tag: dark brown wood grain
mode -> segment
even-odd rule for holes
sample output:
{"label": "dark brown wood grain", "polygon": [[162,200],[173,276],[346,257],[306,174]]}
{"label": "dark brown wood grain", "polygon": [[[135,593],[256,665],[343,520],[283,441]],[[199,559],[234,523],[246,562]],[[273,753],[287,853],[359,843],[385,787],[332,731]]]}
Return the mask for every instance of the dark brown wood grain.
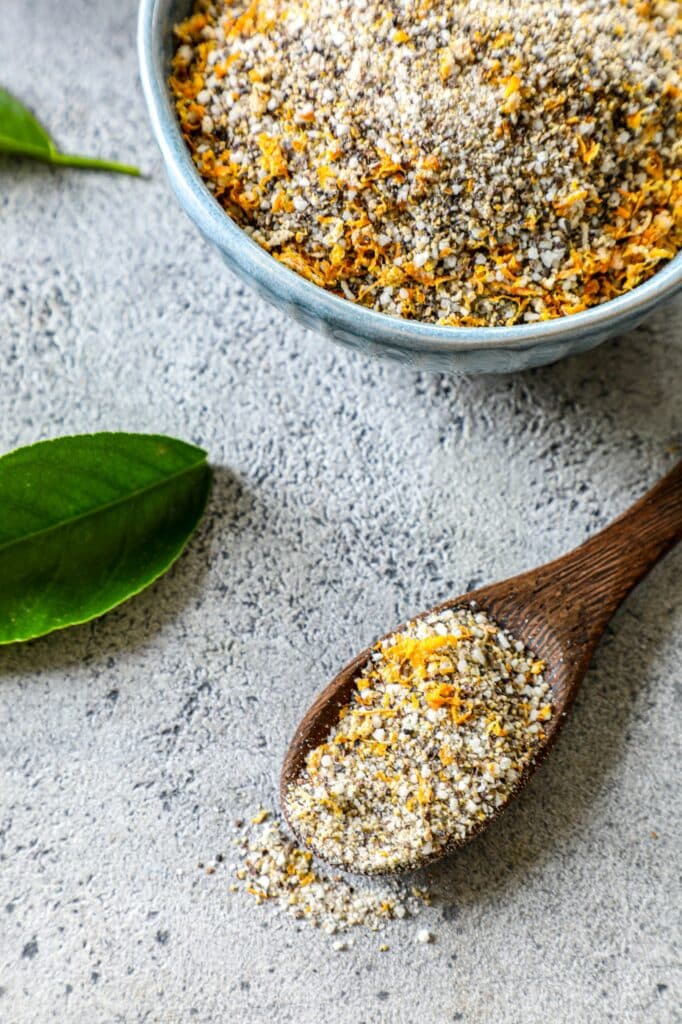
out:
{"label": "dark brown wood grain", "polygon": [[[546,727],[546,741],[504,806],[520,792],[549,751],[572,704],[605,627],[626,596],[651,569],[682,537],[682,460],[663,479],[614,522],[570,553],[531,571],[456,597],[414,617],[420,618],[439,610],[470,605],[480,608],[527,645],[534,655],[547,663],[545,677],[551,687],[553,714]],[[287,751],[280,778],[280,797],[283,813],[287,815],[286,791],[303,770],[307,753],[321,743],[338,721],[339,710],[350,701],[357,674],[370,656],[372,648],[367,648],[350,661],[318,696],[301,721]],[[493,815],[468,837],[467,842],[493,820]],[[459,844],[454,843],[437,856],[443,856]],[[402,624],[385,636],[403,628]]]}

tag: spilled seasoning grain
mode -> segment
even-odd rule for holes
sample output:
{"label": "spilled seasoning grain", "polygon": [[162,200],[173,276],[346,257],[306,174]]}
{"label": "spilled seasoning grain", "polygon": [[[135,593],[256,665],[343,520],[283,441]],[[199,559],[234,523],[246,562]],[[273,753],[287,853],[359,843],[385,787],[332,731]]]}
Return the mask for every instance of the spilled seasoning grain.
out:
{"label": "spilled seasoning grain", "polygon": [[[360,925],[373,931],[381,930],[390,921],[416,916],[431,901],[427,891],[396,882],[379,886],[366,881],[351,881],[339,874],[333,874],[315,864],[311,851],[301,848],[287,834],[281,824],[275,821],[253,824],[234,841],[241,859],[232,867],[236,881],[229,886],[232,892],[244,891],[259,904],[271,904],[331,935]],[[344,951],[348,945],[340,939],[333,948]]]}

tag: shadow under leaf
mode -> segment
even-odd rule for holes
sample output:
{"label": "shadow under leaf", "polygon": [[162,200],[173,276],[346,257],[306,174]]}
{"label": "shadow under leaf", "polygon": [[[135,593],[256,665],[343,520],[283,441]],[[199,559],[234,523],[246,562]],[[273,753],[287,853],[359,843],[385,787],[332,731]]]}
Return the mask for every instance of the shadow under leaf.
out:
{"label": "shadow under leaf", "polygon": [[103,615],[88,622],[56,631],[29,641],[0,647],[0,677],[20,674],[29,678],[42,672],[68,668],[76,665],[106,663],[107,659],[125,651],[132,651],[146,644],[158,633],[174,623],[187,605],[198,599],[217,549],[224,546],[224,534],[239,522],[240,510],[250,503],[250,497],[241,480],[226,467],[213,466],[213,483],[205,513],[184,551],[167,572],[141,592]]}

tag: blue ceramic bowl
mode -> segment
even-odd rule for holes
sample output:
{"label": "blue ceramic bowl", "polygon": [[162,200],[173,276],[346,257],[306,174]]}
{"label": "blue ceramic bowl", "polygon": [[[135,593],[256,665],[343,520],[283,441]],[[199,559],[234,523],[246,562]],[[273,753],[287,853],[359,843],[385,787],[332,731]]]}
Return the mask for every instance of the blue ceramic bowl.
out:
{"label": "blue ceramic bowl", "polygon": [[632,329],[658,305],[682,287],[682,253],[645,283],[625,295],[583,312],[555,320],[510,327],[480,328],[452,328],[391,317],[340,298],[311,283],[279,263],[252,240],[232,221],[207,189],[194,166],[177,121],[167,85],[173,43],[172,26],[188,14],[192,0],[140,0],[138,42],[141,79],[155,137],[160,148],[171,185],[179,201],[206,239],[215,245],[230,268],[261,295],[310,329],[368,354],[389,357],[419,368],[448,372],[481,373],[517,371],[551,362],[592,348],[610,336]]}

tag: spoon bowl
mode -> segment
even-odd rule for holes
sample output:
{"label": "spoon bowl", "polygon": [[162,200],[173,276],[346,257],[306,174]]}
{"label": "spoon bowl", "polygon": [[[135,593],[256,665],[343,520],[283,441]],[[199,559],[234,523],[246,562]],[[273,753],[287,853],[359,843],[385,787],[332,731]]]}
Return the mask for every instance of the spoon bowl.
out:
{"label": "spoon bowl", "polygon": [[[449,609],[468,607],[485,613],[545,663],[544,679],[549,685],[553,716],[545,723],[544,740],[501,806],[470,830],[465,839],[455,838],[437,851],[401,868],[372,871],[381,874],[417,868],[442,857],[469,841],[486,828],[524,787],[549,752],[570,709],[606,625],[629,592],[682,537],[682,461],[622,516],[575,550],[543,566],[451,599],[410,619],[410,623]],[[303,718],[288,748],[280,777],[280,801],[285,818],[295,834],[296,829],[288,814],[287,795],[290,787],[304,774],[307,754],[324,742],[339,720],[340,710],[350,702],[358,676],[374,651],[374,644],[354,657],[318,696]],[[391,630],[382,640],[402,630],[404,625]]]}

